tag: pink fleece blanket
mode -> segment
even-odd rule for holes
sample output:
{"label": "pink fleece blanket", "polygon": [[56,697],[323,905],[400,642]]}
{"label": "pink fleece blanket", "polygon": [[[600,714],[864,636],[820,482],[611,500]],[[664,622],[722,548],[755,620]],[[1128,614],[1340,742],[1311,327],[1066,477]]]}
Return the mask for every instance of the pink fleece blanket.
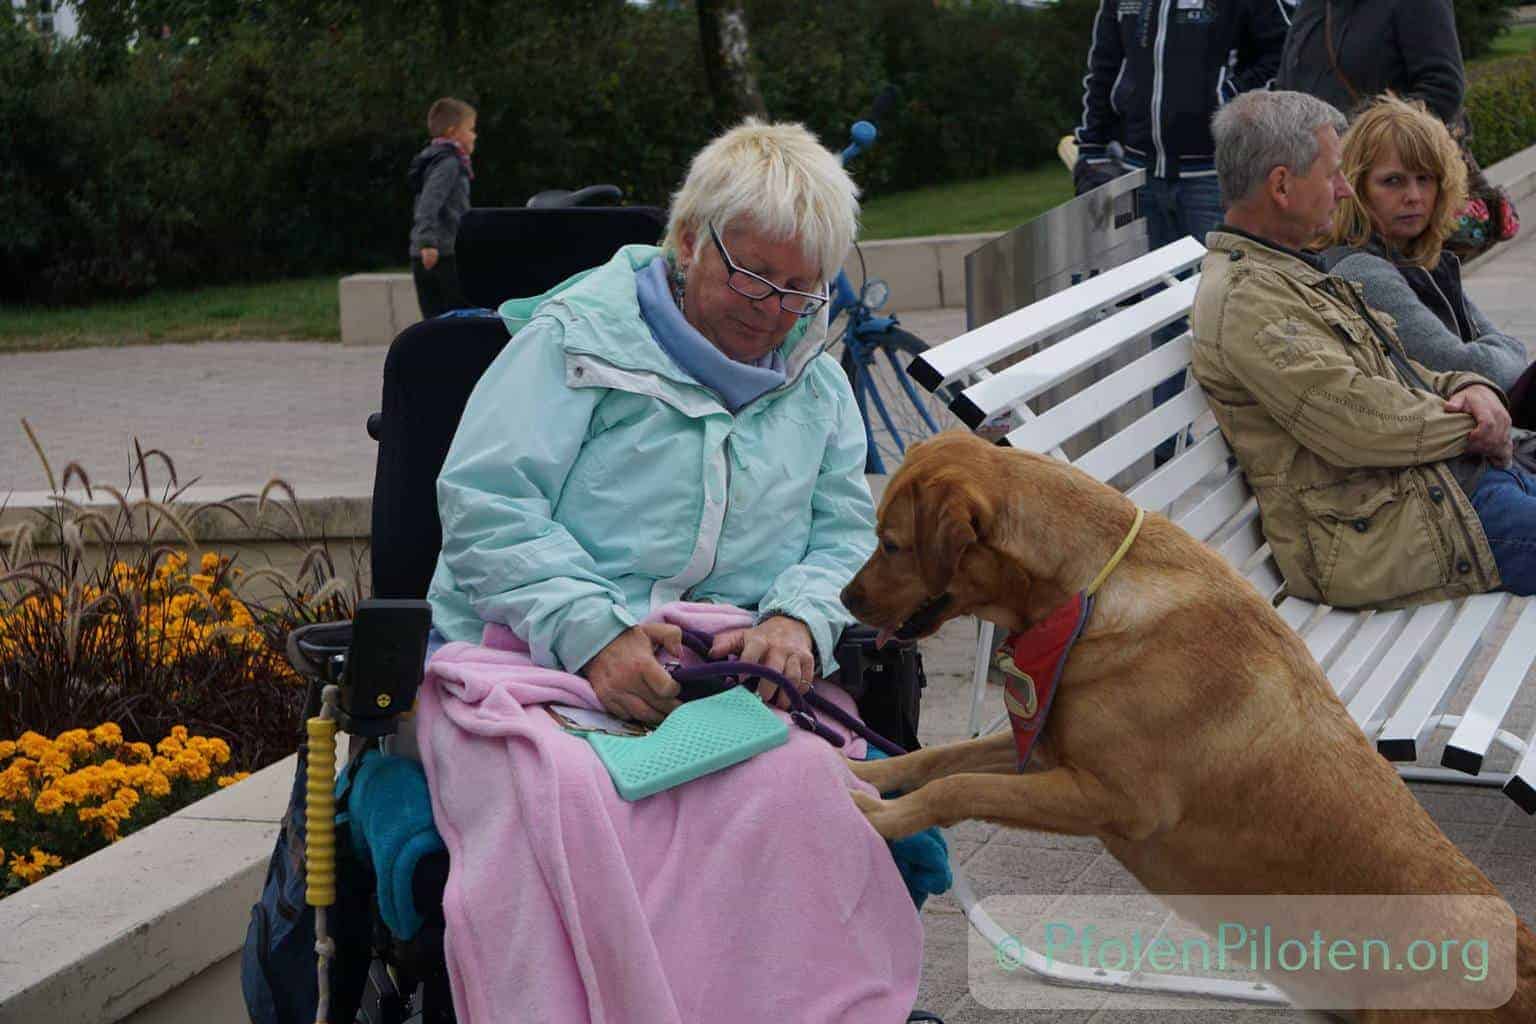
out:
{"label": "pink fleece blanket", "polygon": [[[685,1022],[903,1022],[915,998],[921,965],[922,929],[886,844],[857,812],[846,791],[861,786],[831,744],[792,725],[789,742],[740,764],[637,802],[623,801],[587,741],[562,731],[536,704],[552,702],[599,707],[589,684],[578,676],[533,665],[522,643],[504,627],[489,626],[482,645],[450,643],[432,658],[419,703],[418,735],[436,822],[450,853],[451,869],[444,897],[447,955],[455,1009],[463,1024],[519,1021],[678,1024]],[[723,606],[678,603],[654,617],[710,633],[751,623],[746,612]],[[849,703],[844,693],[823,683],[819,691]]]}

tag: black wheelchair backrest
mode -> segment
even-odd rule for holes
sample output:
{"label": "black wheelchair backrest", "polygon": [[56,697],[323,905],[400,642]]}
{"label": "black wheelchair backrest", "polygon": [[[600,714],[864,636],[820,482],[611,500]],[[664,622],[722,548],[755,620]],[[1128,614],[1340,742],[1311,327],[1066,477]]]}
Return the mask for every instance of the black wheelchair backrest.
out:
{"label": "black wheelchair backrest", "polygon": [[471,208],[461,221],[455,243],[460,280],[465,297],[472,305],[495,309],[506,299],[539,295],[576,273],[602,262],[626,244],[658,244],[665,227],[665,212],[655,207],[629,206],[625,207],[495,208]]}
{"label": "black wheelchair backrest", "polygon": [[386,358],[372,510],[371,563],[374,595],[383,598],[425,598],[441,544],[441,529],[437,506],[436,481],[472,389],[510,338],[500,319],[450,317],[424,321],[405,330],[394,341]]}
{"label": "black wheelchair backrest", "polygon": [[[379,444],[373,496],[371,555],[374,596],[382,598],[422,598],[426,593],[442,542],[435,484],[467,401],[480,377],[508,342],[507,330],[498,318],[448,317],[424,321],[404,330],[393,342],[385,362],[381,413],[369,426]],[[471,208],[462,219],[456,241],[458,269],[466,297],[474,305],[494,309],[507,299],[539,295],[574,274],[604,262],[623,244],[657,244],[666,223],[663,210],[639,206],[596,208]]]}

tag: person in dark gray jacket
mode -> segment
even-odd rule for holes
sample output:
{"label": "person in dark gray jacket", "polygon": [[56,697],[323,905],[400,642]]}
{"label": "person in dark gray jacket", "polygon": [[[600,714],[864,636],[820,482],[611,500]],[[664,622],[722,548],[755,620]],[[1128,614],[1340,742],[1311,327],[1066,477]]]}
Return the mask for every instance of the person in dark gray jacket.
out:
{"label": "person in dark gray jacket", "polygon": [[1383,96],[1359,115],[1344,138],[1343,169],[1354,193],[1339,205],[1324,260],[1330,272],[1361,284],[1367,305],[1391,316],[1408,356],[1433,370],[1472,370],[1490,380],[1508,395],[1516,426],[1531,426],[1529,355],[1525,343],[1498,330],[1464,291],[1459,258],[1442,247],[1456,227],[1458,214],[1466,199],[1466,169],[1448,129],[1420,103]]}
{"label": "person in dark gray jacket", "polygon": [[1422,100],[1443,122],[1452,123],[1461,111],[1465,89],[1465,75],[1451,0],[1301,0],[1289,27],[1275,88],[1305,92],[1325,100],[1348,115],[1384,91]]}
{"label": "person in dark gray jacket", "polygon": [[461,218],[470,206],[470,183],[473,178],[471,158],[476,142],[476,110],[464,101],[445,97],[434,102],[428,112],[428,128],[433,140],[412,159],[408,176],[415,198],[409,249],[417,295],[423,319],[466,306],[456,267],[455,240]]}

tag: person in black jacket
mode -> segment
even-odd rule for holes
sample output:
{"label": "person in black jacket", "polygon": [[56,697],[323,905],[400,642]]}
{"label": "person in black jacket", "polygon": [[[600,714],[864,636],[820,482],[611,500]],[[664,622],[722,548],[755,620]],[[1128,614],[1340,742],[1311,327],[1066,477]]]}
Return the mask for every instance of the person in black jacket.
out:
{"label": "person in black jacket", "polygon": [[[1112,141],[1123,147],[1123,164],[1148,171],[1140,202],[1154,250],[1190,234],[1201,240],[1220,223],[1222,211],[1210,123],[1214,112],[1239,93],[1267,87],[1278,68],[1288,28],[1287,8],[1282,0],[1101,0],[1088,58],[1082,121],[1075,134],[1079,150],[1073,179],[1079,195],[1125,171],[1107,150]],[[1183,389],[1183,373],[1157,386],[1153,401],[1159,405]],[[1158,331],[1153,342],[1158,345],[1184,330],[1182,322]],[[1159,463],[1173,454],[1173,442],[1166,442],[1156,450]]]}
{"label": "person in black jacket", "polygon": [[1389,89],[1405,99],[1420,99],[1442,121],[1453,125],[1460,114],[1465,90],[1465,76],[1451,0],[1301,0],[1285,43],[1276,87],[1309,93],[1350,114]]}

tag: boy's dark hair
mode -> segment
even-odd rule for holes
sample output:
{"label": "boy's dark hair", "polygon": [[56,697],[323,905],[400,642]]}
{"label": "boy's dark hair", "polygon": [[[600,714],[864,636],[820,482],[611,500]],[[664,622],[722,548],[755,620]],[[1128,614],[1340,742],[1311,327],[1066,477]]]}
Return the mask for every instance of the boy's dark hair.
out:
{"label": "boy's dark hair", "polygon": [[437,99],[430,107],[427,118],[428,133],[433,137],[438,137],[461,124],[470,117],[476,116],[476,110],[466,102],[450,97]]}

